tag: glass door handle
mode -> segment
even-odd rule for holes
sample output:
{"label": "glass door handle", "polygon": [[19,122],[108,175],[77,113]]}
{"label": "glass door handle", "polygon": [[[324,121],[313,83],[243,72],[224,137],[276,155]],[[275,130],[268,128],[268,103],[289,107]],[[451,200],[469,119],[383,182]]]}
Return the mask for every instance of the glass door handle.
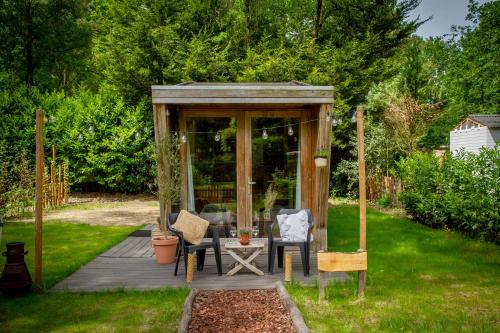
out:
{"label": "glass door handle", "polygon": [[256,183],[254,180],[253,182],[251,177],[248,177],[248,194],[251,195],[252,193],[252,185],[255,185]]}

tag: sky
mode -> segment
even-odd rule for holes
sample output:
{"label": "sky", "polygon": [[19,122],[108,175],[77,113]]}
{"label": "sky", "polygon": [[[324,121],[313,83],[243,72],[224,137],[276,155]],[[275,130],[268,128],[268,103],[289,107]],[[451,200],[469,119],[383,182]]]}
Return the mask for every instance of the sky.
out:
{"label": "sky", "polygon": [[[414,10],[412,16],[409,18],[413,19],[420,15],[420,19],[422,19],[433,16],[431,20],[420,26],[416,33],[416,34],[425,38],[431,37],[442,36],[443,34],[450,33],[450,29],[452,25],[466,25],[465,17],[467,14],[467,8],[468,0],[422,0],[421,4]],[[482,4],[490,0],[479,0],[479,3]]]}

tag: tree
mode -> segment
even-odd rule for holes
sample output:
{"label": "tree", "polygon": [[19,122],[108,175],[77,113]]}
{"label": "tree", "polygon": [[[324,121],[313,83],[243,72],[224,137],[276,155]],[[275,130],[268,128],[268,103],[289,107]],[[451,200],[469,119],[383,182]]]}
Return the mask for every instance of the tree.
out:
{"label": "tree", "polygon": [[12,73],[22,78],[27,86],[31,87],[36,84],[40,88],[52,89],[69,86],[70,77],[78,78],[87,72],[86,56],[89,50],[90,36],[90,30],[85,18],[87,14],[88,1],[68,0],[63,1],[53,0],[28,0],[24,1],[8,0],[0,0],[0,56],[0,70]]}

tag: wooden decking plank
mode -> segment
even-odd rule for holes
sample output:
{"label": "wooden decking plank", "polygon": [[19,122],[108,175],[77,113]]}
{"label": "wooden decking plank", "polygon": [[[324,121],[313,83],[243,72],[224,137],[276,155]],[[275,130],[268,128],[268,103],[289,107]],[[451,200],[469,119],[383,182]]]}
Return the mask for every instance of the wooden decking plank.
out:
{"label": "wooden decking plank", "polygon": [[130,251],[132,249],[139,243],[141,242],[142,238],[143,237],[131,237],[127,238],[132,240],[128,241],[127,245],[123,247],[112,256],[122,257],[123,256],[128,257],[128,255],[127,255]]}
{"label": "wooden decking plank", "polygon": [[[267,272],[267,253],[262,253],[256,260],[263,268],[265,275],[260,277],[250,272],[245,268],[235,275],[230,277],[226,275],[229,265],[234,262],[233,258],[226,253],[222,254],[223,275],[218,277],[214,255],[207,252],[204,272],[194,271],[194,282],[190,285],[185,284],[184,267],[183,259],[181,260],[178,277],[173,275],[175,265],[158,265],[155,260],[153,250],[149,243],[150,237],[128,237],[128,238],[81,268],[66,279],[62,281],[51,289],[55,291],[67,290],[82,291],[98,291],[111,290],[119,288],[142,290],[160,288],[168,286],[177,287],[194,287],[202,289],[259,289],[272,288],[275,282],[283,279],[282,269],[275,267],[275,274],[270,276]],[[293,278],[304,283],[316,283],[316,256],[311,253],[311,276],[307,277],[303,276],[300,254],[293,254]],[[345,274],[331,276],[336,279],[349,279]]]}

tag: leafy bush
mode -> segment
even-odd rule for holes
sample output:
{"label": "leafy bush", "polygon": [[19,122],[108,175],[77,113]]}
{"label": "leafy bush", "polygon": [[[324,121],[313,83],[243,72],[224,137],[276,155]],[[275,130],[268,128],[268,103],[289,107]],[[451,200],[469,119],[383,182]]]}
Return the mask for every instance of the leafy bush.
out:
{"label": "leafy bush", "polygon": [[0,215],[19,217],[21,217],[29,215],[34,205],[34,197],[35,193],[34,182],[34,175],[33,170],[30,169],[25,153],[23,151],[17,158],[10,175],[5,172],[0,173]]}
{"label": "leafy bush", "polygon": [[381,207],[386,208],[390,207],[392,204],[392,199],[390,194],[388,193],[384,193],[377,201],[377,205]]}
{"label": "leafy bush", "polygon": [[56,144],[58,164],[67,159],[69,166],[71,183],[74,190],[122,192],[137,192],[152,191],[155,184],[155,176],[152,119],[149,101],[146,97],[137,102],[136,106],[128,106],[122,97],[116,93],[104,87],[96,94],[82,88],[71,96],[65,96],[63,92],[41,93],[35,88],[31,90],[22,87],[0,90],[0,114],[2,118],[0,125],[0,155],[4,168],[11,173],[16,163],[17,152],[25,151],[30,166],[34,166],[35,136],[35,124],[34,110],[41,106],[45,112],[45,122],[44,127],[46,164],[50,165],[51,145]]}
{"label": "leafy bush", "polygon": [[448,154],[442,160],[431,154],[420,152],[415,153],[397,163],[397,169],[402,179],[404,186],[400,199],[408,213],[418,222],[437,228],[447,228],[461,231],[473,237],[479,237],[499,243],[498,231],[500,220],[500,196],[498,184],[500,183],[500,144],[491,149],[482,148],[478,155],[462,152],[454,156]]}

